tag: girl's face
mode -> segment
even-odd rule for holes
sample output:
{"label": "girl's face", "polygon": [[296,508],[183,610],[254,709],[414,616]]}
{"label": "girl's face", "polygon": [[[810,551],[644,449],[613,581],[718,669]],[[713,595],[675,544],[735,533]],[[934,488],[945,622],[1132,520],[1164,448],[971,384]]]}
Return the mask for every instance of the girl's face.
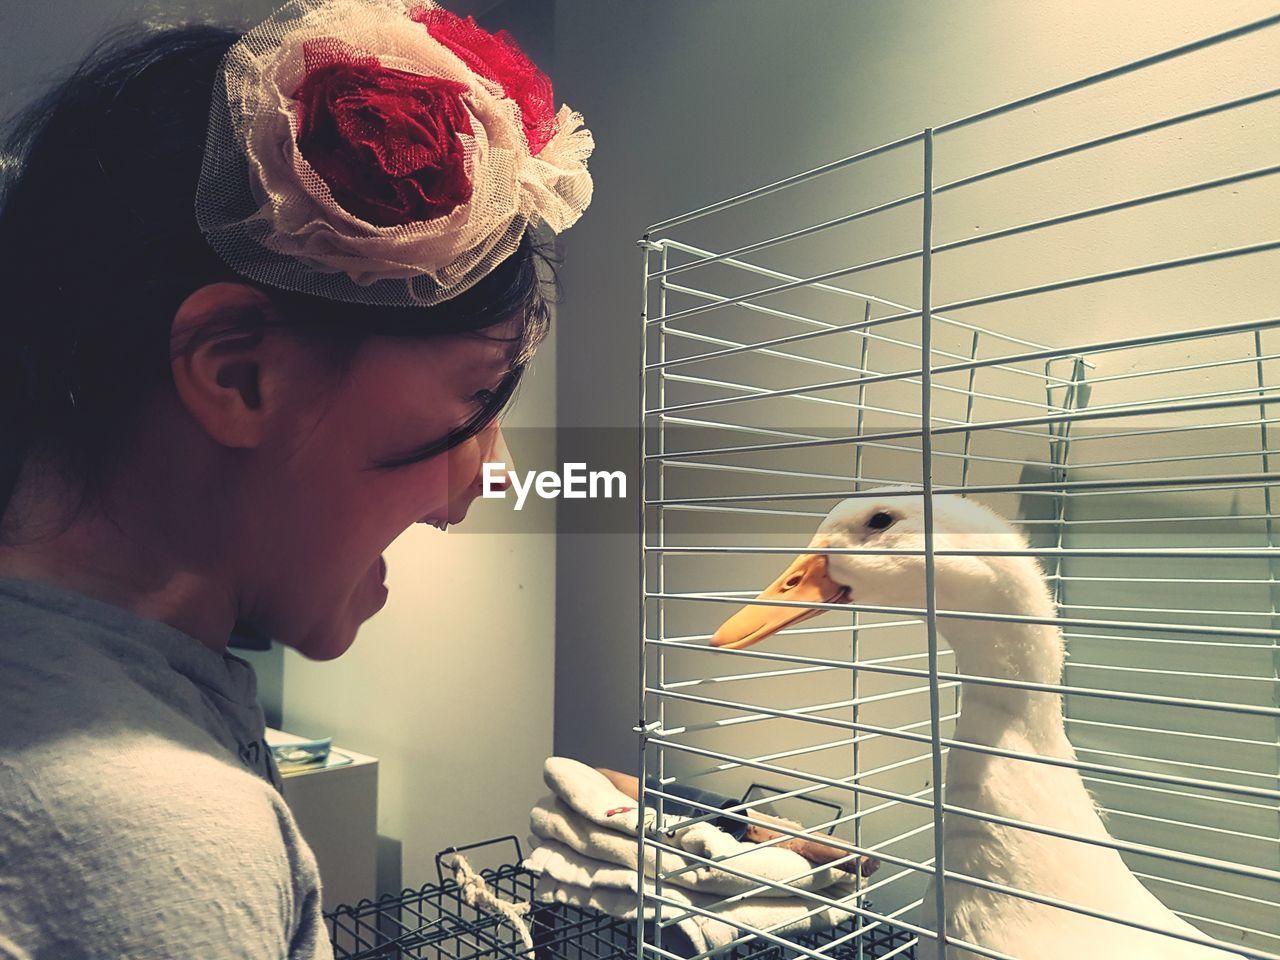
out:
{"label": "girl's face", "polygon": [[[380,469],[376,464],[406,456],[462,425],[481,410],[487,392],[495,391],[509,369],[511,343],[464,335],[426,340],[377,337],[364,343],[347,376],[321,404],[322,410],[298,415],[291,437],[280,437],[281,454],[256,482],[254,514],[263,518],[261,529],[251,533],[243,567],[251,571],[240,613],[274,638],[316,660],[332,659],[345,652],[360,626],[386,603],[384,549],[414,522],[460,522],[482,489],[483,462],[510,462],[497,420],[476,436],[442,454],[403,466]],[[501,325],[485,332],[498,339],[517,332]]]}

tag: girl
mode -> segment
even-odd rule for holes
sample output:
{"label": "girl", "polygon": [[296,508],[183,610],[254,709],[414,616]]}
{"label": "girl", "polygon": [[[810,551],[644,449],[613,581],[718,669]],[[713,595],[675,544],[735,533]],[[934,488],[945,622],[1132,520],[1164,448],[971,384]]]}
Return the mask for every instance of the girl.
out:
{"label": "girl", "polygon": [[158,30],[104,44],[64,83],[20,118],[11,139],[0,225],[0,273],[8,302],[0,321],[0,896],[0,957],[329,957],[314,861],[278,791],[250,666],[225,650],[239,621],[315,659],[339,657],[387,598],[382,550],[412,523],[458,524],[481,489],[481,463],[508,460],[498,421],[548,325],[546,274],[536,230],[563,231],[589,204],[591,136],[567,107],[554,111],[550,83],[505,34],[491,35],[425,0],[296,0],[247,33],[202,25]]}

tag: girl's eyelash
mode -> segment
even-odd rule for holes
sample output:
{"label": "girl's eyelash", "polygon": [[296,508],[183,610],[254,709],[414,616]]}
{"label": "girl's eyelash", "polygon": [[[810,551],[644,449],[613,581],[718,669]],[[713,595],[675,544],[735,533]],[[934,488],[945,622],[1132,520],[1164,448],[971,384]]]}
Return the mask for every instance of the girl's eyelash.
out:
{"label": "girl's eyelash", "polygon": [[476,434],[499,412],[498,408],[509,400],[521,373],[521,368],[514,368],[508,372],[502,383],[495,390],[483,389],[476,391],[472,397],[473,402],[480,404],[481,408],[465,423],[458,426],[443,437],[425,444],[414,451],[398,456],[376,461],[372,467],[379,469],[391,469],[421,462],[453,448],[458,443]]}

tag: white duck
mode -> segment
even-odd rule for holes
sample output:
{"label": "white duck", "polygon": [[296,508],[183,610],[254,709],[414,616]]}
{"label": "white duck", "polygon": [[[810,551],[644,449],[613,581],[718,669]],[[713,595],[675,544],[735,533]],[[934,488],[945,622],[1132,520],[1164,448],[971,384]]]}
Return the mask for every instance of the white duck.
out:
{"label": "white duck", "polygon": [[[1115,850],[947,813],[944,849],[946,869],[1180,933],[1203,935],[1164,906],[1134,877]],[[1239,960],[1238,954],[1169,937],[948,879],[945,892],[947,936],[1028,960]],[[947,804],[1092,837],[1110,836],[1076,769],[951,749],[944,786]],[[797,559],[758,599],[861,603],[873,606],[924,608],[924,557],[918,556],[806,554]],[[1075,760],[1076,755],[1065,733],[1060,695],[965,682],[953,739],[1029,754]],[[1059,684],[1065,656],[1061,634],[1056,625],[943,618],[939,629],[954,650],[959,674]],[[1056,610],[1037,562],[1028,556],[939,556],[935,558],[936,609],[1055,618]],[[847,499],[827,515],[810,547],[924,549],[923,499],[917,495]],[[1025,549],[1026,541],[1006,521],[973,501],[942,495],[933,501],[936,549]],[[744,647],[822,611],[795,607],[747,606],[721,626],[711,641],[715,647]],[[922,926],[937,930],[932,883],[924,899]],[[978,954],[950,945],[948,960],[977,960]],[[917,956],[936,957],[936,942],[922,939]]]}

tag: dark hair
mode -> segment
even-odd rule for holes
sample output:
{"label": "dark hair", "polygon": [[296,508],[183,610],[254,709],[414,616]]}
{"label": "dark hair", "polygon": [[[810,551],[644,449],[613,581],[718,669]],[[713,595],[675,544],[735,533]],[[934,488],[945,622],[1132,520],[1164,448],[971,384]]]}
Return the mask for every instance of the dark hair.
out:
{"label": "dark hair", "polygon": [[[220,60],[242,31],[215,25],[117,31],[96,47],[71,76],[17,116],[3,155],[3,207],[0,211],[0,286],[6,298],[0,317],[0,518],[26,455],[37,447],[51,454],[61,471],[83,487],[81,505],[102,489],[116,458],[131,438],[148,400],[171,384],[170,323],[180,303],[199,286],[224,280],[242,282],[208,246],[197,227],[193,210],[215,77]],[[285,326],[321,341],[344,363],[369,335],[420,337],[480,332],[510,319],[523,319],[512,373],[492,401],[473,421],[411,459],[423,459],[476,433],[495,418],[514,391],[528,354],[547,329],[551,257],[530,231],[516,252],[477,284],[449,301],[430,308],[364,307],[269,289],[270,314],[229,319],[231,328]]]}

